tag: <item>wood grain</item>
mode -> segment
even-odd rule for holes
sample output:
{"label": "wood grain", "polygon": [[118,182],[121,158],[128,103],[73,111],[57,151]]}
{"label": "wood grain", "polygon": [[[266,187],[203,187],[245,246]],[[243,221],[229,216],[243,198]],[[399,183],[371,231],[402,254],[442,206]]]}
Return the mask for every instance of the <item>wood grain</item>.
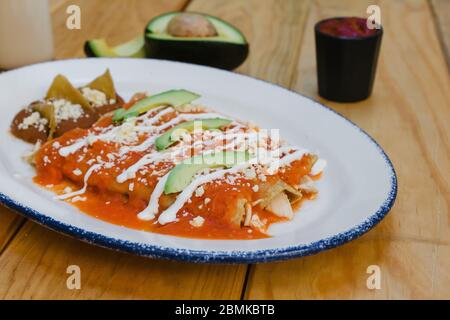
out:
{"label": "wood grain", "polygon": [[[129,40],[142,33],[147,22],[153,17],[167,11],[178,10],[184,7],[188,0],[129,0],[125,1],[121,0],[110,0],[106,1],[96,0],[79,0],[67,1],[61,3],[61,1],[54,3],[52,7],[54,10],[52,17],[53,21],[53,29],[56,52],[55,58],[58,59],[78,57],[84,57],[83,46],[85,41],[89,39],[100,38],[106,38],[111,45],[115,45],[125,41]],[[66,11],[68,4],[73,5],[78,5],[81,9],[81,30],[70,30],[66,28],[66,20],[68,16]]]}
{"label": "wood grain", "polygon": [[[198,265],[146,259],[110,251],[82,243],[48,230],[31,222],[27,222],[0,257],[0,298],[27,298],[38,299],[59,298],[108,299],[112,298],[209,299],[238,299],[242,293],[247,265],[226,266],[216,265]],[[241,67],[239,71],[285,85],[290,84],[295,71],[308,2],[299,2],[295,0],[285,0],[281,6],[277,0],[266,0],[263,7],[258,0],[244,1],[232,0],[226,1],[226,11],[223,1],[196,0],[189,5],[188,9],[217,15],[231,22],[244,30],[249,37],[252,52],[246,64]],[[88,12],[89,16],[99,16],[87,24],[80,32],[71,34],[62,29],[64,20],[57,16],[65,12],[64,5],[57,6],[54,15],[57,49],[57,56],[61,58],[81,55],[80,46],[86,38],[111,34],[118,42],[132,35],[131,31],[104,25],[106,20],[119,22],[122,17],[134,16],[138,10],[145,10],[137,5],[141,2],[123,6],[116,0],[116,10],[107,9],[104,13],[102,1],[79,1],[83,5],[82,12]],[[82,273],[82,290],[69,291],[66,286],[66,267],[72,264],[79,265]],[[268,32],[260,27],[269,19],[273,33],[269,32],[270,38],[263,36]],[[109,19],[104,18],[103,14],[108,14]]]}
{"label": "wood grain", "polygon": [[430,0],[431,7],[434,14],[436,26],[446,58],[448,67],[450,68],[450,1],[446,0]]}
{"label": "wood grain", "polygon": [[[346,0],[316,0],[311,7],[299,61],[294,89],[327,104],[359,125],[375,138],[384,148],[392,160],[397,171],[399,182],[399,191],[396,204],[390,214],[377,227],[362,238],[340,248],[302,259],[258,266],[252,271],[248,284],[246,298],[255,298],[435,298],[448,299],[450,295],[449,261],[450,253],[450,156],[450,139],[449,79],[445,62],[434,27],[431,13],[427,2],[422,0],[396,1],[383,0],[375,2],[381,7],[382,21],[385,30],[377,76],[373,96],[365,101],[352,104],[340,104],[327,101],[317,96],[314,39],[312,30],[315,22],[326,17],[344,15],[364,16],[366,7],[374,1]],[[381,290],[368,290],[365,284],[368,276],[365,272],[367,267],[373,264],[380,265],[383,281]]]}
{"label": "wood grain", "polygon": [[24,218],[21,216],[15,213],[9,209],[1,205],[0,206],[0,254],[7,245],[9,241],[13,238],[18,229],[24,222]]}
{"label": "wood grain", "polygon": [[188,10],[204,12],[227,18],[227,20],[239,27],[246,36],[250,44],[250,58],[236,71],[289,87],[298,61],[298,54],[302,41],[303,29],[310,1],[293,1],[289,0],[285,1],[264,0],[263,4],[257,0],[235,1],[226,1],[226,6],[222,0],[195,0],[189,5]]}
{"label": "wood grain", "polygon": [[[206,298],[217,299],[239,298],[242,287],[242,279],[241,274],[245,273],[246,266],[199,265],[186,263],[176,263],[137,257],[104,249],[72,239],[29,222],[22,229],[0,259],[0,299],[118,299],[202,299]],[[69,290],[66,285],[68,275],[66,271],[69,265],[79,265],[81,272],[81,290]]]}
{"label": "wood grain", "polygon": [[[446,270],[433,271],[434,265],[448,269],[449,251],[447,245],[437,246],[433,244],[410,241],[371,240],[362,239],[336,249],[307,258],[258,266],[249,279],[249,290],[247,298],[256,299],[387,299],[448,298],[448,274]],[[366,269],[372,265],[380,266],[381,284],[380,289],[369,290],[365,284],[369,275]],[[443,259],[438,262],[437,257]],[[428,262],[435,260],[435,264]]]}

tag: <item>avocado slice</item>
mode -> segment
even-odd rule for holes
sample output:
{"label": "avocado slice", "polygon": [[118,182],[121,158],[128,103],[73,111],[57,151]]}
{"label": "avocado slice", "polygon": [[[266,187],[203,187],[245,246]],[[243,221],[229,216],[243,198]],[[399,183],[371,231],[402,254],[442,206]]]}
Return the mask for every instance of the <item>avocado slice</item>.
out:
{"label": "avocado slice", "polygon": [[94,39],[86,41],[84,47],[85,54],[89,57],[117,57],[140,58],[145,58],[144,37],[141,35],[127,42],[120,45],[114,47],[110,47],[107,43],[105,39]]}
{"label": "avocado slice", "polygon": [[212,118],[210,119],[202,119],[189,121],[181,123],[175,126],[167,131],[156,139],[155,142],[156,149],[159,151],[167,149],[167,148],[177,141],[173,139],[173,134],[180,130],[186,130],[190,132],[194,130],[195,123],[200,121],[202,129],[217,129],[229,125],[233,120],[218,118]]}
{"label": "avocado slice", "polygon": [[164,187],[164,193],[169,194],[181,192],[193,179],[196,173],[206,168],[229,167],[248,161],[251,157],[248,152],[238,151],[222,151],[220,152],[216,152],[212,154],[195,156],[185,160],[173,168],[170,172]]}
{"label": "avocado slice", "polygon": [[[244,62],[248,55],[249,50],[249,46],[247,41],[243,34],[235,27],[224,21],[216,17],[200,13],[170,12],[151,19],[146,28],[145,41],[147,56],[151,58],[173,60],[205,65],[230,70],[235,68]],[[169,28],[171,21],[178,16],[187,14],[200,16],[208,21],[214,27],[216,32],[209,36],[178,36],[170,33],[173,29]],[[202,30],[198,33],[203,35]]]}
{"label": "avocado slice", "polygon": [[171,90],[147,97],[135,103],[131,108],[127,109],[117,109],[113,117],[113,121],[120,121],[124,119],[139,115],[157,107],[166,104],[175,107],[185,104],[189,103],[194,100],[200,97],[200,95],[186,90],[181,89],[179,90]]}

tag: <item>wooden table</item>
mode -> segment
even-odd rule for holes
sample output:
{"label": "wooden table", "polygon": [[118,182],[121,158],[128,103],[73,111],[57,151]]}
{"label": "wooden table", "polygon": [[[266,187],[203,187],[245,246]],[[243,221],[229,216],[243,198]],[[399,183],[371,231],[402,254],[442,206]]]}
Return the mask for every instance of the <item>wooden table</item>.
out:
{"label": "wooden table", "polygon": [[[82,44],[88,38],[105,37],[116,43],[129,39],[141,31],[149,18],[169,10],[193,10],[214,14],[235,24],[245,33],[251,44],[251,53],[246,63],[236,71],[279,84],[320,100],[358,124],[368,132],[383,146],[395,165],[399,180],[399,191],[397,201],[392,211],[374,230],[357,240],[338,248],[309,257],[283,262],[255,265],[202,265],[146,259],[95,247],[53,232],[0,206],[0,298],[20,298],[107,299],[111,298],[210,299],[284,299],[329,298],[397,299],[410,298],[450,298],[450,117],[449,76],[444,52],[448,52],[449,32],[448,24],[449,1],[445,0],[303,0],[166,0],[162,1],[82,0],[51,0],[57,58],[83,57]],[[380,6],[385,31],[373,96],[366,101],[352,104],[341,104],[325,101],[317,97],[313,25],[321,18],[340,15],[365,16],[367,6],[374,3]],[[66,30],[67,4],[80,4],[82,12],[82,30]],[[80,265],[82,274],[82,290],[68,290],[66,267],[72,264]],[[379,265],[381,272],[381,290],[369,290],[366,285],[368,265]]]}

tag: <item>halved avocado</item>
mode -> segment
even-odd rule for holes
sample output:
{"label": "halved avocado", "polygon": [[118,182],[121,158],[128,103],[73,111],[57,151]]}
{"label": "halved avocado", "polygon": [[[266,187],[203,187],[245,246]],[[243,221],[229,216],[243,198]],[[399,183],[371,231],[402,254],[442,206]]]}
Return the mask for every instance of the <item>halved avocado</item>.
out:
{"label": "halved avocado", "polygon": [[164,193],[168,194],[180,192],[192,181],[196,173],[206,168],[227,167],[231,167],[237,164],[250,160],[250,155],[248,152],[236,151],[226,151],[224,152],[217,152],[212,154],[195,156],[190,158],[175,166],[170,172],[164,187]]}
{"label": "halved avocado", "polygon": [[86,41],[84,47],[85,54],[89,57],[122,57],[143,58],[145,57],[144,40],[144,36],[139,36],[129,41],[114,47],[110,47],[107,43],[105,39],[95,39]]}
{"label": "halved avocado", "polygon": [[190,131],[194,130],[195,124],[196,122],[200,122],[202,129],[217,129],[229,125],[232,121],[227,119],[217,118],[211,119],[202,119],[189,121],[181,123],[175,126],[160,136],[155,140],[155,146],[158,151],[164,150],[176,142],[173,138],[174,133],[179,130],[185,130]]}
{"label": "halved avocado", "polygon": [[194,100],[200,97],[200,95],[186,90],[181,89],[179,90],[171,90],[167,91],[154,95],[148,97],[138,101],[132,107],[128,109],[123,109],[123,108],[116,110],[115,115],[114,113],[113,121],[117,122],[130,117],[137,116],[150,110],[162,105],[170,105],[174,107],[189,103]]}
{"label": "halved avocado", "polygon": [[[146,28],[145,41],[147,56],[151,58],[173,60],[205,65],[230,70],[235,68],[244,62],[248,55],[249,49],[248,43],[244,36],[238,29],[226,22],[216,17],[200,13],[171,12],[156,17],[149,22]],[[202,30],[197,33],[203,36],[192,35],[192,32],[181,33],[172,31],[180,28],[168,28],[172,21],[181,15],[185,15],[198,16],[191,19],[184,19],[184,21],[200,21],[199,25]],[[213,26],[215,32],[211,33],[205,32],[205,23],[201,21],[204,19]],[[185,23],[180,18],[180,24]]]}

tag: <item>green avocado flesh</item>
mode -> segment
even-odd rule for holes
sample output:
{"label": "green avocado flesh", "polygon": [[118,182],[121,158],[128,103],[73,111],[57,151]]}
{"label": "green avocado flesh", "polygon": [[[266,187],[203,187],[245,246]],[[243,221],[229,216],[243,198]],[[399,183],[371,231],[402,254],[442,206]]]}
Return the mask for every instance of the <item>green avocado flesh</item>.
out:
{"label": "green avocado flesh", "polygon": [[171,194],[180,192],[190,184],[196,173],[204,169],[211,168],[224,167],[228,168],[233,166],[250,160],[250,156],[248,152],[234,151],[228,151],[224,152],[217,152],[212,154],[195,156],[190,158],[175,166],[170,172],[164,187],[164,194]]}
{"label": "green avocado flesh", "polygon": [[148,23],[146,31],[147,32],[146,36],[152,38],[156,39],[184,41],[202,41],[227,42],[241,44],[246,44],[247,42],[244,36],[239,30],[228,23],[216,17],[204,14],[201,14],[213,24],[217,32],[218,36],[208,37],[175,37],[167,33],[167,27],[172,18],[182,13],[180,12],[174,12],[162,15],[155,18]]}
{"label": "green avocado flesh", "polygon": [[130,41],[122,44],[115,47],[110,47],[107,43],[105,39],[95,39],[86,41],[84,48],[85,52],[88,57],[124,57],[143,58],[145,57],[144,38],[143,36],[138,36]]}
{"label": "green avocado flesh", "polygon": [[200,122],[201,128],[204,129],[218,129],[227,126],[233,121],[231,120],[219,118],[214,118],[212,119],[203,119],[195,120],[184,122],[179,124],[167,131],[156,139],[155,142],[156,149],[159,151],[166,149],[176,142],[173,136],[178,132],[185,130],[189,132],[193,131],[196,123]]}
{"label": "green avocado flesh", "polygon": [[186,90],[181,89],[179,90],[171,90],[167,91],[154,95],[148,97],[141,100],[134,104],[131,108],[127,109],[118,109],[115,113],[113,117],[113,121],[117,122],[127,118],[137,116],[150,110],[162,105],[170,105],[174,107],[189,103],[194,100],[200,97],[200,95]]}

